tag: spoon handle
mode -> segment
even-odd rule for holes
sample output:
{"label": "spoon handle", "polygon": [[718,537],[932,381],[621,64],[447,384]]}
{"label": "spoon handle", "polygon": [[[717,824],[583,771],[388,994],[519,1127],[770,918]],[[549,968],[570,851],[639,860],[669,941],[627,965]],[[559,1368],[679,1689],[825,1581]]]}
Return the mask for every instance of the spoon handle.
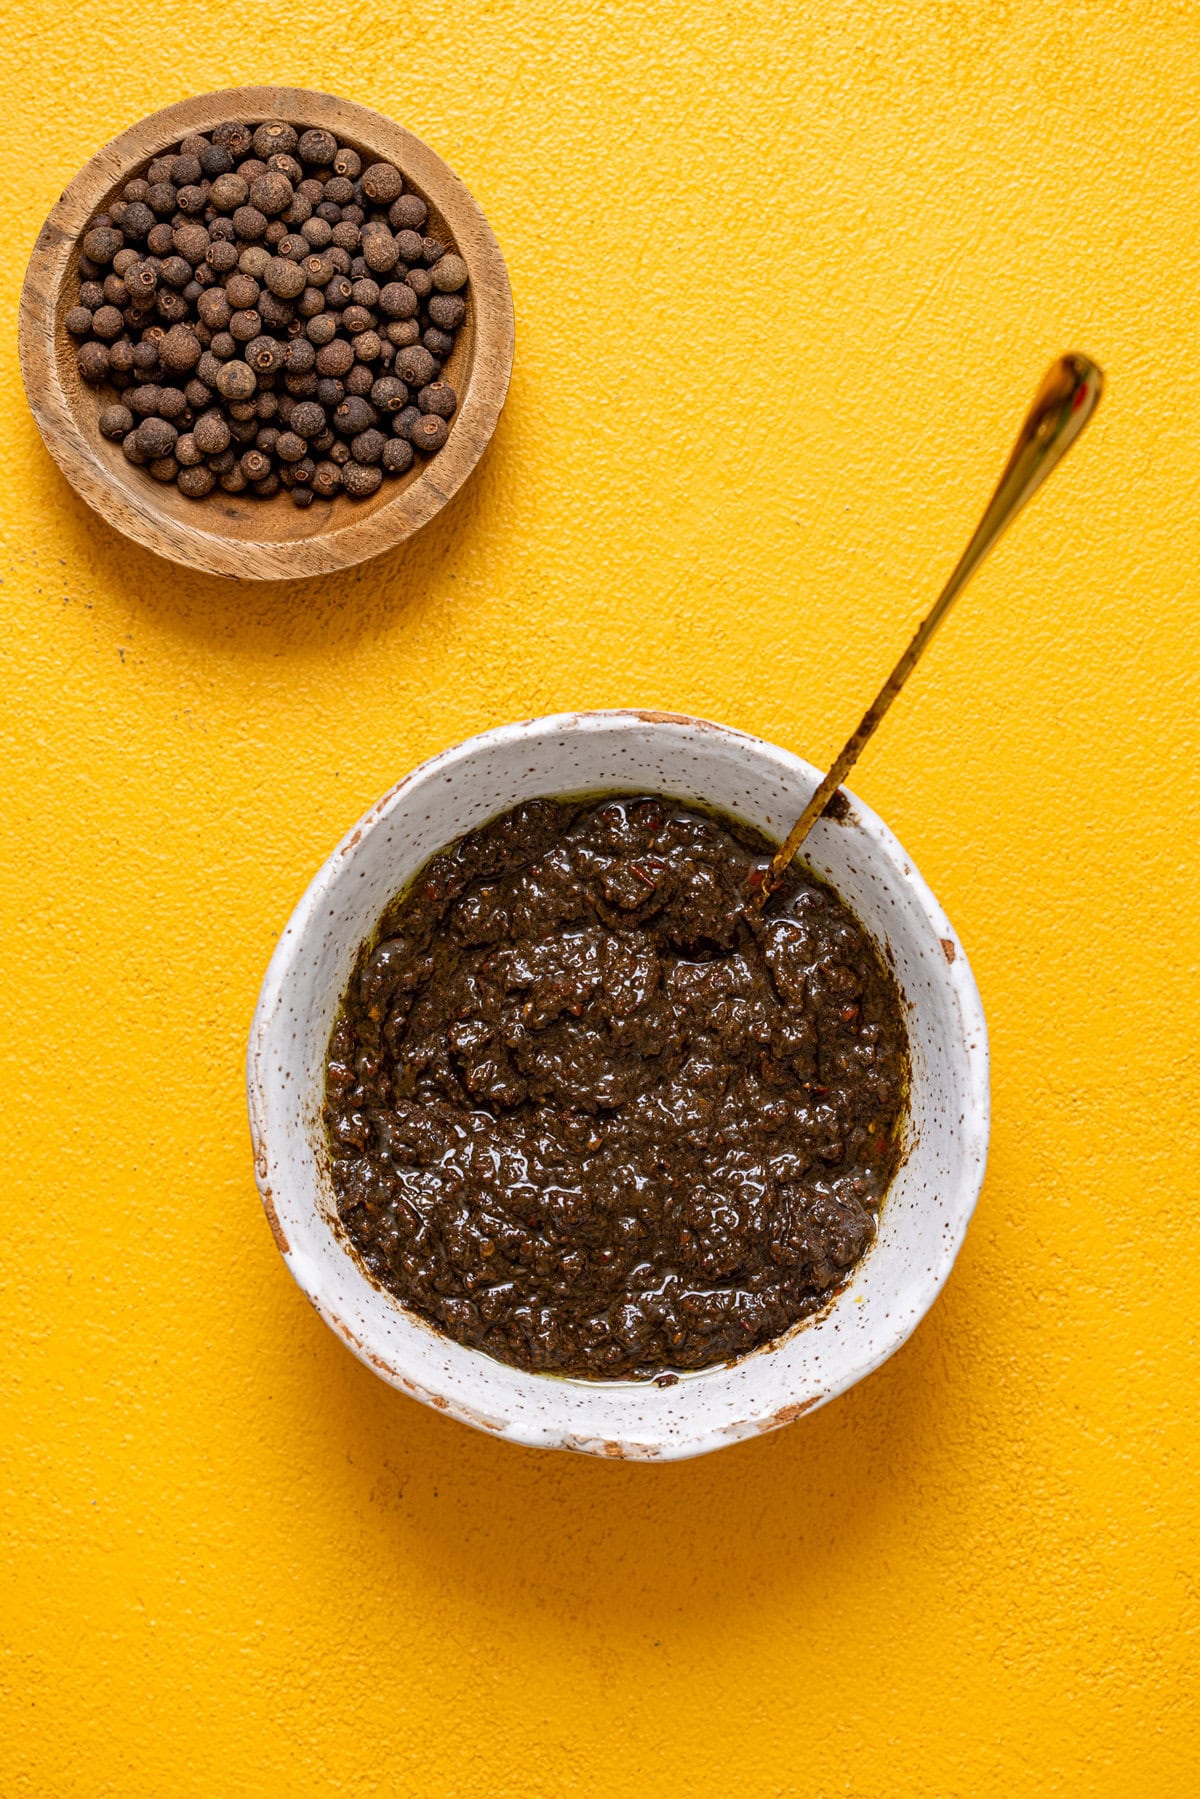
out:
{"label": "spoon handle", "polygon": [[837,790],[891,706],[949,608],[1010,523],[1068,451],[1088,421],[1104,388],[1102,371],[1084,354],[1067,353],[1052,363],[1032,403],[988,507],[948,581],[861,720],[764,873],[753,900],[760,908],[778,885],[801,844]]}

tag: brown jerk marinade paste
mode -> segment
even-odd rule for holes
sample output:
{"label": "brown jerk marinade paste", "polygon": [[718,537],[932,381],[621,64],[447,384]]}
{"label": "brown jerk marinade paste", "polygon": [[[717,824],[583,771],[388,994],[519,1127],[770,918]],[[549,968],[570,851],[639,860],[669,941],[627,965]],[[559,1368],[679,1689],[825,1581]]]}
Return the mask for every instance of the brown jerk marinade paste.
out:
{"label": "brown jerk marinade paste", "polygon": [[330,1037],[325,1111],[337,1208],[345,1233],[373,1279],[453,1339],[529,1370],[608,1378],[657,1374],[729,1360],[777,1336],[831,1298],[873,1237],[879,1204],[899,1161],[908,1054],[899,991],[869,937],[832,890],[798,867],[761,914],[748,904],[748,878],[770,849],[746,827],[657,795],[524,803],[436,855],[385,912],[359,957]]}

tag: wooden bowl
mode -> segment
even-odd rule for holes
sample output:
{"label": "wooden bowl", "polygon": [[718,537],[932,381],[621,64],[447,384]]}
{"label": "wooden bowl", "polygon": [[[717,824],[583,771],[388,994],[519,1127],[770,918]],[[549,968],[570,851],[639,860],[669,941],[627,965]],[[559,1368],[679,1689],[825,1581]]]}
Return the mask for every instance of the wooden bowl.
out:
{"label": "wooden bowl", "polygon": [[[48,449],[75,490],[110,523],[139,543],[186,566],[237,578],[271,579],[313,576],[351,566],[403,542],[440,510],[461,487],[484,453],[504,403],[513,358],[514,330],[511,293],[500,247],[472,195],[445,163],[414,134],[368,108],[318,92],[276,86],[229,89],[193,98],[159,111],[121,134],[93,157],[73,180],[45,222],[31,257],[20,302],[20,360],[28,401]],[[301,129],[323,126],[369,161],[390,160],[429,207],[430,231],[452,242],[469,267],[468,308],[444,372],[461,399],[443,449],[361,502],[342,496],[299,510],[282,494],[268,500],[220,491],[196,502],[126,461],[120,444],[102,438],[97,420],[108,393],[82,383],[64,317],[76,297],[80,239],[93,215],[108,208],[124,184],[190,132],[207,133],[226,118],[255,123],[277,116]]]}

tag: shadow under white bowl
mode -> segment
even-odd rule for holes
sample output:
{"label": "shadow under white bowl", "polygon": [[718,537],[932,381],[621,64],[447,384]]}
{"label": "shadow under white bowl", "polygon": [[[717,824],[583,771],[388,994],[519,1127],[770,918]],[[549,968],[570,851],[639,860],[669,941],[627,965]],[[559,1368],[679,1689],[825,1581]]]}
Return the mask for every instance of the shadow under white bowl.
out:
{"label": "shadow under white bowl", "polygon": [[705,721],[660,713],[611,711],[540,718],[486,733],[429,760],[393,788],[348,834],[316,876],[281,936],[264,981],[249,1042],[248,1092],[257,1181],[276,1242],[295,1279],[326,1321],[364,1362],[396,1387],[470,1425],[518,1443],[633,1459],[670,1459],[699,1454],[784,1425],[840,1393],[877,1367],[904,1342],[945,1283],[973,1211],[984,1172],[989,1116],[987,1033],[973,976],[949,921],[889,830],[853,796],[845,819],[819,821],[806,846],[806,858],[842,895],[893,965],[906,1007],[913,1070],[905,1158],[882,1208],[877,1238],[834,1303],[821,1315],[736,1363],[685,1374],[676,1385],[573,1380],[521,1371],[440,1335],[369,1280],[337,1228],[321,1115],[325,1057],[334,1015],[361,942],[385,906],[427,859],[462,834],[527,798],[601,791],[658,791],[722,808],[777,839],[797,816],[820,778],[814,768],[779,747]]}

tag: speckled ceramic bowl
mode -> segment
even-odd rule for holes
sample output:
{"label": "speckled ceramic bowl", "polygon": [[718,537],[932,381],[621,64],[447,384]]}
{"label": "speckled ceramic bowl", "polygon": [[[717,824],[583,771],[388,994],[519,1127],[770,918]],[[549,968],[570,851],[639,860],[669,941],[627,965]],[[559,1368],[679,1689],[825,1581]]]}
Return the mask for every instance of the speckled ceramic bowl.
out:
{"label": "speckled ceramic bowl", "polygon": [[424,764],[399,783],[351,830],[317,875],[282,935],[265,977],[248,1048],[248,1092],[258,1186],[280,1253],[319,1313],[362,1360],[391,1384],[469,1424],[517,1443],[632,1459],[670,1459],[699,1454],[784,1425],[843,1391],[891,1356],[929,1309],[949,1273],[977,1199],[984,1168],[989,1108],[986,1030],[974,979],[948,919],[887,828],[855,799],[843,820],[819,822],[806,846],[810,861],[842,894],[893,963],[908,1010],[913,1077],[906,1157],[883,1207],[878,1236],[836,1301],[823,1313],[737,1363],[684,1375],[675,1386],[574,1380],[523,1372],[447,1340],[370,1283],[337,1230],[320,1118],[324,1057],[335,1011],[359,945],[388,901],[435,851],[523,799],[598,790],[655,790],[716,805],[778,839],[802,809],[819,776],[809,764],[758,739],[690,717],[631,711],[574,714],[529,721],[475,737]]}

